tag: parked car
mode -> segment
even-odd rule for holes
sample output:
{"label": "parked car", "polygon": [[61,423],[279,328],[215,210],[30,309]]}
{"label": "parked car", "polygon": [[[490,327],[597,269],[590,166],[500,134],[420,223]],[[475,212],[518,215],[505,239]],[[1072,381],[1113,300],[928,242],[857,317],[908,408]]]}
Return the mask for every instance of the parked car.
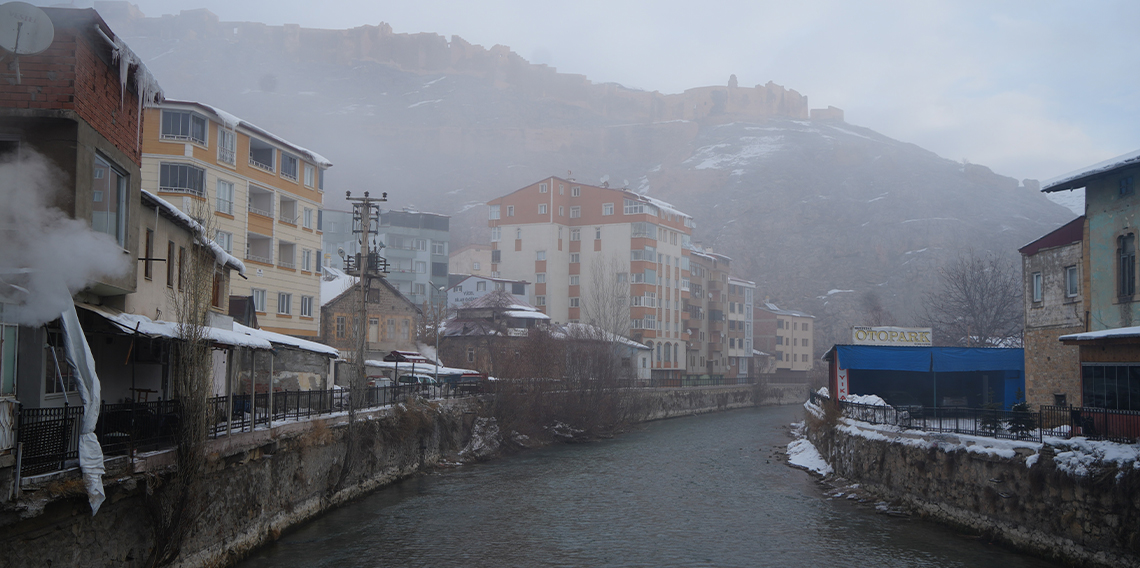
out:
{"label": "parked car", "polygon": [[426,390],[435,386],[439,383],[431,376],[419,374],[400,375],[397,382],[401,385],[418,385],[421,390]]}

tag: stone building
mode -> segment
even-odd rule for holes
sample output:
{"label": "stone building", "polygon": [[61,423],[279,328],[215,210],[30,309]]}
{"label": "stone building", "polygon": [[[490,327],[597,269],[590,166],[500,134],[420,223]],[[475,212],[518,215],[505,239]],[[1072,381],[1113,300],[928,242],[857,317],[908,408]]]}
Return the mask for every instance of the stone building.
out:
{"label": "stone building", "polygon": [[[366,359],[382,359],[384,355],[392,351],[416,351],[417,327],[422,315],[422,311],[385,278],[371,278],[367,306],[367,320],[363,329],[366,334]],[[359,346],[358,332],[362,329],[358,304],[360,284],[353,279],[353,283],[343,287],[343,292],[330,299],[321,306],[322,318],[321,338],[323,343],[339,349],[347,356],[355,353]]]}
{"label": "stone building", "polygon": [[1081,406],[1123,410],[1140,410],[1140,338],[1140,290],[1137,285],[1140,268],[1136,261],[1138,227],[1140,223],[1140,199],[1137,195],[1136,182],[1140,174],[1140,150],[1093,165],[1046,182],[1042,186],[1043,193],[1085,188],[1086,217],[1082,248],[1084,253],[1080,269],[1086,332],[1063,335],[1059,338],[1065,345],[1078,346],[1081,372]]}
{"label": "stone building", "polygon": [[1081,396],[1079,347],[1061,344],[1058,337],[1086,331],[1083,272],[1085,216],[1082,216],[1019,249],[1023,263],[1025,325],[1024,330],[1026,401],[1035,406],[1048,405],[1080,404]]}

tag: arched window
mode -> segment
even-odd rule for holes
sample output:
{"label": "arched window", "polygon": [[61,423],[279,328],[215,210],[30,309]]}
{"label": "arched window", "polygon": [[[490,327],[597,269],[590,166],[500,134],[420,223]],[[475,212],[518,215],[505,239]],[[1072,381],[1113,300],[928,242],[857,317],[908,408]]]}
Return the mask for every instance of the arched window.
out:
{"label": "arched window", "polygon": [[656,349],[656,361],[659,362],[661,361],[661,344],[657,344]]}
{"label": "arched window", "polygon": [[1136,258],[1135,235],[1131,233],[1118,237],[1118,295],[1122,297],[1128,297],[1135,294],[1136,276]]}
{"label": "arched window", "polygon": [[679,353],[678,346],[680,345],[675,343],[673,346],[674,354],[673,352],[673,357],[674,361],[678,363],[682,360],[679,359]]}
{"label": "arched window", "polygon": [[672,358],[672,351],[669,344],[666,342],[664,353],[664,361],[667,363],[671,362]]}

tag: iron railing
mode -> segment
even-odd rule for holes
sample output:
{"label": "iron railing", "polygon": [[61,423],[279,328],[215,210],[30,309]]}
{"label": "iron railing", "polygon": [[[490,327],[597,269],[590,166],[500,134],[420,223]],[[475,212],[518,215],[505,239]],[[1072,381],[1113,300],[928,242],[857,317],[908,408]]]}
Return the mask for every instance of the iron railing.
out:
{"label": "iron railing", "polygon": [[[1060,406],[1041,406],[1039,411],[1019,411],[981,408],[902,406],[897,407],[869,405],[837,400],[839,407],[847,417],[872,424],[890,424],[901,428],[944,433],[951,433],[1040,442],[1046,437],[1066,438],[1083,437],[1094,440],[1107,440],[1125,443],[1134,443],[1140,439],[1140,411]],[[830,398],[812,391],[808,398],[814,405],[831,404]]]}
{"label": "iron railing", "polygon": [[17,421],[17,447],[21,447],[21,476],[36,475],[62,469],[67,461],[78,459],[78,444],[80,425],[84,411],[82,406],[66,406],[56,408],[20,409]]}

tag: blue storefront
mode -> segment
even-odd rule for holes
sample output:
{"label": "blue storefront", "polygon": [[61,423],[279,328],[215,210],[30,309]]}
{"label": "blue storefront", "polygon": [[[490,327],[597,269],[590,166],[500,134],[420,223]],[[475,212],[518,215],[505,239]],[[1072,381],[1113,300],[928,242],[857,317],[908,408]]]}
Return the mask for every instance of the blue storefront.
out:
{"label": "blue storefront", "polygon": [[853,395],[877,395],[894,406],[982,407],[993,402],[1006,409],[1024,398],[1024,354],[1022,348],[907,347],[859,345],[835,345],[823,357],[829,364],[829,391],[841,400]]}

